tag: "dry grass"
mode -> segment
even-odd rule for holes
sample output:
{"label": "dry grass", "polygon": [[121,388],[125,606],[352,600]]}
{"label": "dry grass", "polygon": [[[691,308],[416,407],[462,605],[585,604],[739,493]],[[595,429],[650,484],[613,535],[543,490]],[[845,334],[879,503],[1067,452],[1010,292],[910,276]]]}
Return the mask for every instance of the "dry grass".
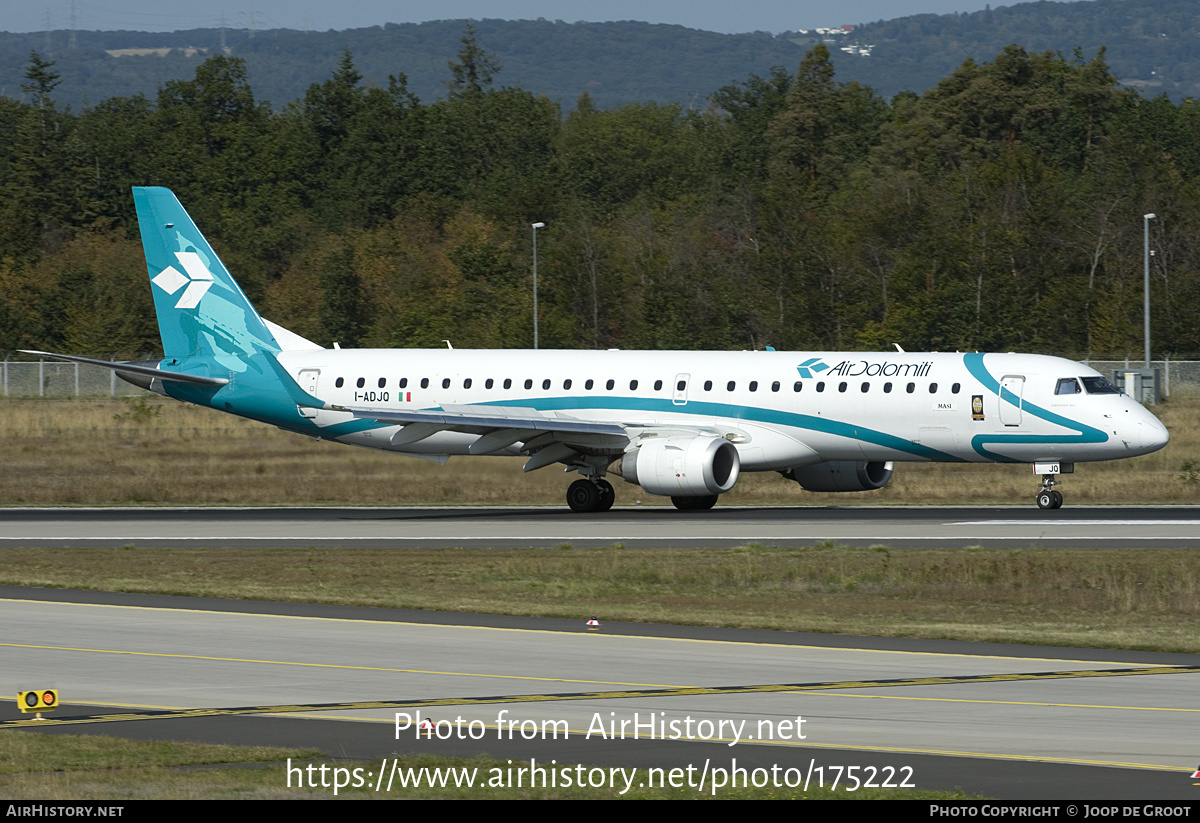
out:
{"label": "dry grass", "polygon": [[573,618],[742,627],[884,636],[919,637],[1200,653],[1200,554],[1186,550],[946,549],[856,548],[830,545],[799,549],[750,545],[731,549],[470,549],[80,549],[0,550],[0,584]]}
{"label": "dry grass", "polygon": [[239,746],[177,743],[168,741],[148,742],[93,736],[27,734],[13,730],[0,731],[0,781],[14,776],[49,771],[76,772],[86,770],[106,770],[149,767],[166,768],[215,764],[272,763],[283,761],[288,757],[312,757],[321,754],[316,749],[292,750],[262,746]]}
{"label": "dry grass", "polygon": [[[7,731],[0,733],[0,795],[9,801],[86,800],[114,802],[151,799],[190,800],[294,800],[335,799],[332,788],[288,787],[288,757],[294,768],[327,765],[327,781],[333,782],[332,768],[377,772],[381,763],[336,762],[318,752],[185,743],[136,741],[110,737],[54,735]],[[376,792],[369,785],[339,789],[337,799],[622,799],[617,788],[491,788],[423,787]],[[718,791],[717,799],[962,799],[962,793],[888,789],[864,789],[854,792],[812,788],[806,795],[802,790],[747,788]],[[399,769],[475,769],[478,783],[495,774],[507,774],[512,762],[482,757],[470,759],[429,756],[399,757]],[[710,799],[712,794],[690,790],[633,788],[623,799]]]}
{"label": "dry grass", "polygon": [[[6,470],[0,477],[0,505],[383,505],[540,504],[560,506],[569,479],[553,468],[523,475],[520,458],[453,458],[447,466],[314,440],[213,411],[155,398],[144,401],[79,400],[75,401],[0,400],[0,419],[6,436],[0,442],[0,459]],[[808,505],[990,503],[1029,505],[1037,484],[1028,466],[899,464],[892,483],[881,491],[862,494],[809,494],[774,474],[744,474],[722,503],[734,505]],[[1069,503],[1200,503],[1200,479],[1188,480],[1184,464],[1200,465],[1200,399],[1167,403],[1156,410],[1173,435],[1171,445],[1157,453],[1126,461],[1077,465],[1078,474],[1062,477]],[[665,499],[646,496],[638,488],[618,482],[618,503],[668,504]]]}

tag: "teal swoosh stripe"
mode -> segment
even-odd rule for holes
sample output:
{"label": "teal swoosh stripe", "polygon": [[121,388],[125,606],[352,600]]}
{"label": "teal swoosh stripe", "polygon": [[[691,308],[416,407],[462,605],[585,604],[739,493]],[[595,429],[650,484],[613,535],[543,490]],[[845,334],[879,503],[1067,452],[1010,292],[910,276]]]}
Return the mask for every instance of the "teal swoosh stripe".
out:
{"label": "teal swoosh stripe", "polygon": [[[1100,430],[1049,411],[1029,402],[1021,401],[1019,407],[1022,411],[1059,426],[1076,431],[1077,435],[1062,436],[1058,435],[1008,435],[1000,433],[975,435],[971,442],[972,448],[980,455],[998,462],[1019,463],[1023,461],[997,454],[983,447],[985,443],[1011,444],[1031,444],[1036,443],[1055,444],[1103,443],[1108,441],[1108,435]],[[1003,402],[1018,406],[1017,398],[1011,392],[1001,389],[998,380],[989,373],[983,364],[983,353],[964,354],[964,363],[970,373]]]}
{"label": "teal swoosh stripe", "polygon": [[[967,462],[957,456],[928,447],[897,436],[856,425],[814,416],[738,405],[690,401],[685,405],[676,405],[669,400],[613,396],[590,398],[587,408],[650,413],[682,414],[711,418],[740,419],[813,431],[864,441],[931,460],[943,462]],[[492,401],[478,405],[519,406],[545,411],[574,411],[579,409],[579,398],[552,397],[523,400]]]}

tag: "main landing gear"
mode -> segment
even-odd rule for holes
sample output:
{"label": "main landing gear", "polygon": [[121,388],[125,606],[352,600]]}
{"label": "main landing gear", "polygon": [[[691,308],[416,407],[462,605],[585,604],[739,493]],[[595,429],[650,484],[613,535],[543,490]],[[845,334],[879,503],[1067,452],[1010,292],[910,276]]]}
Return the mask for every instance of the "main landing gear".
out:
{"label": "main landing gear", "polygon": [[1063,504],[1063,495],[1052,487],[1061,483],[1054,479],[1055,474],[1044,474],[1042,477],[1042,484],[1036,496],[1036,502],[1039,508],[1044,509],[1059,509]]}
{"label": "main landing gear", "polygon": [[570,485],[567,492],[567,502],[572,511],[579,513],[598,512],[609,511],[615,502],[615,491],[612,485],[603,479],[585,479],[578,479]]}

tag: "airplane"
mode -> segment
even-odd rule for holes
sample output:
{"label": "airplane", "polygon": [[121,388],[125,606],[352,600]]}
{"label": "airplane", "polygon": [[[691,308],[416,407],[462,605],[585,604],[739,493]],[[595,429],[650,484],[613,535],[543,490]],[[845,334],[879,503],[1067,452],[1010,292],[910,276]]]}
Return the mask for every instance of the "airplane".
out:
{"label": "airplane", "polygon": [[707,510],[736,485],[740,472],[777,472],[810,492],[874,491],[889,483],[896,462],[1028,463],[1041,478],[1035,501],[1043,510],[1062,507],[1059,474],[1073,473],[1075,463],[1121,459],[1162,449],[1170,437],[1158,419],[1092,368],[1059,357],[1010,353],[811,352],[755,351],[730,352],[401,349],[376,350],[326,349],[259,316],[170,189],[135,186],[133,192],[164,353],[161,359],[120,363],[46,352],[31,353],[110,368],[126,381],[167,397],[246,417],[301,434],[444,463],[452,456],[524,455],[526,472],[559,463],[579,476],[566,491],[573,512],[606,512],[616,498],[608,473],[671,501],[680,510]]}

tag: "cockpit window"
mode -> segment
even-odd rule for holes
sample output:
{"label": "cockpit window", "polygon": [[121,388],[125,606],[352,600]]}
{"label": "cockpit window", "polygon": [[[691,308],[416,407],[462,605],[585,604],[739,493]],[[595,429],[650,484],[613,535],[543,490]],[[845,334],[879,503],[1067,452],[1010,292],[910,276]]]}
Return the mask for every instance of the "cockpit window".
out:
{"label": "cockpit window", "polygon": [[1080,378],[1083,384],[1084,388],[1088,394],[1120,394],[1119,390],[1103,377],[1095,376],[1097,377],[1084,377]]}
{"label": "cockpit window", "polygon": [[1055,392],[1056,395],[1064,395],[1077,394],[1081,393],[1079,385],[1075,378],[1066,378],[1058,380]]}

